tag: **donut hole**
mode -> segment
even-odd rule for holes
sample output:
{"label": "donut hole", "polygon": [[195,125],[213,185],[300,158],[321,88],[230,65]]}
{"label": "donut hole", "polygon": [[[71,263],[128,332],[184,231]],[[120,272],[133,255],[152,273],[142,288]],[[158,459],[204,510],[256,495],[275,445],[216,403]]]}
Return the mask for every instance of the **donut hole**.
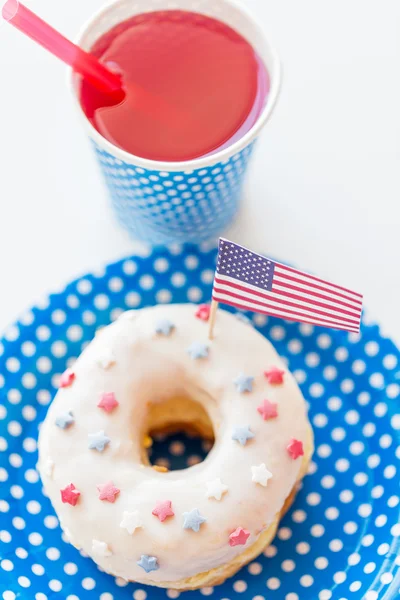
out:
{"label": "donut hole", "polygon": [[160,403],[151,404],[148,411],[147,420],[147,426],[144,438],[145,442],[143,450],[143,463],[152,465],[159,470],[164,468],[168,470],[181,470],[202,462],[207,456],[214,444],[214,431],[212,422],[205,408],[199,403],[188,397],[181,396],[172,398]]}

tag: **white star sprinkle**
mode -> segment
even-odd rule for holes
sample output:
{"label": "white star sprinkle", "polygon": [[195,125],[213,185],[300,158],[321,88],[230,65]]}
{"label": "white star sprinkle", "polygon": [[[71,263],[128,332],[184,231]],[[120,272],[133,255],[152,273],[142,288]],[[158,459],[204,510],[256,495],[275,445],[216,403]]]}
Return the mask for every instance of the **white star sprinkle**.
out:
{"label": "white star sprinkle", "polygon": [[135,320],[138,316],[138,311],[136,310],[130,310],[123,312],[119,317],[119,319],[126,320],[131,320],[131,321]]}
{"label": "white star sprinkle", "polygon": [[220,477],[206,483],[207,490],[206,494],[207,498],[214,498],[219,501],[220,501],[224,493],[228,492],[228,486],[222,483]]}
{"label": "white star sprinkle", "polygon": [[102,353],[102,355],[98,358],[97,362],[100,367],[106,370],[110,368],[111,366],[115,364],[116,360],[114,354],[109,350],[107,350]]}
{"label": "white star sprinkle", "polygon": [[53,473],[54,466],[54,462],[49,458],[48,457],[44,466],[44,472],[46,476],[51,477],[52,477]]}
{"label": "white star sprinkle", "polygon": [[252,481],[266,487],[269,479],[272,477],[272,473],[267,469],[265,464],[263,463],[258,466],[251,466],[252,476]]}
{"label": "white star sprinkle", "polygon": [[131,512],[128,511],[124,511],[121,523],[120,522],[120,527],[126,529],[128,533],[132,535],[136,529],[142,527],[142,521],[140,516],[139,511],[135,510]]}
{"label": "white star sprinkle", "polygon": [[107,543],[97,540],[93,539],[92,542],[92,551],[95,555],[103,557],[108,557],[112,555],[112,553]]}

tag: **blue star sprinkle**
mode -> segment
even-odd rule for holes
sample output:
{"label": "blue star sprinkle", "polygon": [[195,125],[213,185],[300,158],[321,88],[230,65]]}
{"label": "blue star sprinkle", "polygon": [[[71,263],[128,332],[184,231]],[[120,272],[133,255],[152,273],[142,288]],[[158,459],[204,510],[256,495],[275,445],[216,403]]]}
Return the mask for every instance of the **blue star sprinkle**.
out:
{"label": "blue star sprinkle", "polygon": [[155,329],[156,333],[161,335],[168,336],[169,336],[171,332],[175,327],[175,326],[170,320],[166,319],[159,319],[156,324]]}
{"label": "blue star sprinkle", "polygon": [[246,445],[247,441],[250,439],[254,438],[254,433],[250,430],[249,426],[236,426],[232,434],[232,439],[238,441],[242,446]]}
{"label": "blue star sprinkle", "polygon": [[208,357],[209,349],[207,345],[203,343],[199,342],[193,342],[189,348],[187,350],[188,353],[192,359],[197,359],[206,358]]}
{"label": "blue star sprinkle", "polygon": [[89,441],[88,445],[89,449],[94,449],[102,453],[105,448],[111,441],[105,434],[103,429],[102,430],[96,433],[88,435]]}
{"label": "blue star sprinkle", "polygon": [[201,515],[197,508],[187,512],[183,513],[184,518],[183,529],[191,529],[195,532],[198,532],[202,523],[206,522],[207,519]]}
{"label": "blue star sprinkle", "polygon": [[238,313],[236,313],[235,316],[237,319],[238,320],[247,325],[253,326],[252,325],[252,321],[244,314],[240,312]]}
{"label": "blue star sprinkle", "polygon": [[254,377],[244,375],[243,373],[240,373],[238,377],[234,380],[234,383],[237,389],[240,393],[248,392],[252,392]]}
{"label": "blue star sprinkle", "polygon": [[75,420],[71,411],[67,412],[69,413],[65,413],[58,416],[55,420],[55,424],[62,429],[66,429],[67,428],[75,422]]}
{"label": "blue star sprinkle", "polygon": [[156,557],[147,555],[141,555],[141,556],[140,560],[136,563],[142,568],[143,568],[146,573],[157,570],[160,568],[158,563],[158,559]]}

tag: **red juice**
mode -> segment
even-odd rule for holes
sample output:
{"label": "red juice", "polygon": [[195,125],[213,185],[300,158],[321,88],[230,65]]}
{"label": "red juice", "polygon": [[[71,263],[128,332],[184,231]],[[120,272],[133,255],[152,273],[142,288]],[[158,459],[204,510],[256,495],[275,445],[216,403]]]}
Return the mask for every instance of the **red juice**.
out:
{"label": "red juice", "polygon": [[91,53],[122,75],[125,97],[121,103],[113,104],[86,81],[82,81],[80,93],[81,105],[87,117],[100,134],[115,145],[134,155],[158,161],[185,161],[213,153],[235,142],[251,129],[264,107],[269,89],[269,80],[266,68],[250,44],[238,33],[222,22],[200,14],[181,10],[142,13],[122,22],[100,37],[91,49]]}

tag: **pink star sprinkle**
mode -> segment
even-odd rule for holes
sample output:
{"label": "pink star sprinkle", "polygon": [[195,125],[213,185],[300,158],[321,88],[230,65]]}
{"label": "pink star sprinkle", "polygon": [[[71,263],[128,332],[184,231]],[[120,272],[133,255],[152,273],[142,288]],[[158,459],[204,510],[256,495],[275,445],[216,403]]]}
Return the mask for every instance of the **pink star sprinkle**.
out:
{"label": "pink star sprinkle", "polygon": [[271,403],[268,399],[264,399],[262,404],[261,405],[257,407],[257,410],[260,414],[264,420],[267,420],[275,418],[278,416],[277,405],[276,403]]}
{"label": "pink star sprinkle", "polygon": [[72,483],[67,486],[64,489],[60,490],[61,494],[61,498],[63,503],[67,503],[73,506],[75,506],[76,505],[80,495],[80,493],[75,487],[73,483]]}
{"label": "pink star sprinkle", "polygon": [[303,444],[302,442],[293,438],[292,438],[289,443],[287,447],[287,450],[291,458],[295,460],[296,459],[300,456],[304,456]]}
{"label": "pink star sprinkle", "polygon": [[97,406],[103,409],[108,413],[113,411],[119,404],[119,402],[117,401],[113,392],[109,392],[111,393],[103,393],[99,402]]}
{"label": "pink star sprinkle", "polygon": [[68,368],[61,376],[59,382],[59,387],[62,388],[70,386],[73,382],[75,378],[75,374],[72,370],[72,369]]}
{"label": "pink star sprinkle", "polygon": [[208,321],[209,320],[210,312],[210,305],[206,304],[201,304],[197,309],[195,316],[200,319],[204,321]]}
{"label": "pink star sprinkle", "polygon": [[103,501],[107,501],[113,503],[115,502],[116,496],[120,493],[119,489],[115,487],[112,481],[110,481],[104,484],[98,484],[97,489],[99,493],[99,499]]}
{"label": "pink star sprinkle", "polygon": [[277,385],[283,384],[284,377],[285,371],[273,366],[268,370],[264,372],[264,374],[270,384]]}
{"label": "pink star sprinkle", "polygon": [[238,527],[235,531],[230,534],[229,539],[229,544],[231,547],[239,545],[245,545],[251,533],[247,530],[242,528],[243,527]]}
{"label": "pink star sprinkle", "polygon": [[163,522],[166,518],[170,516],[174,516],[175,513],[173,511],[171,507],[171,501],[167,500],[165,501],[161,501],[157,502],[156,507],[153,509],[152,514],[158,517],[161,522]]}

